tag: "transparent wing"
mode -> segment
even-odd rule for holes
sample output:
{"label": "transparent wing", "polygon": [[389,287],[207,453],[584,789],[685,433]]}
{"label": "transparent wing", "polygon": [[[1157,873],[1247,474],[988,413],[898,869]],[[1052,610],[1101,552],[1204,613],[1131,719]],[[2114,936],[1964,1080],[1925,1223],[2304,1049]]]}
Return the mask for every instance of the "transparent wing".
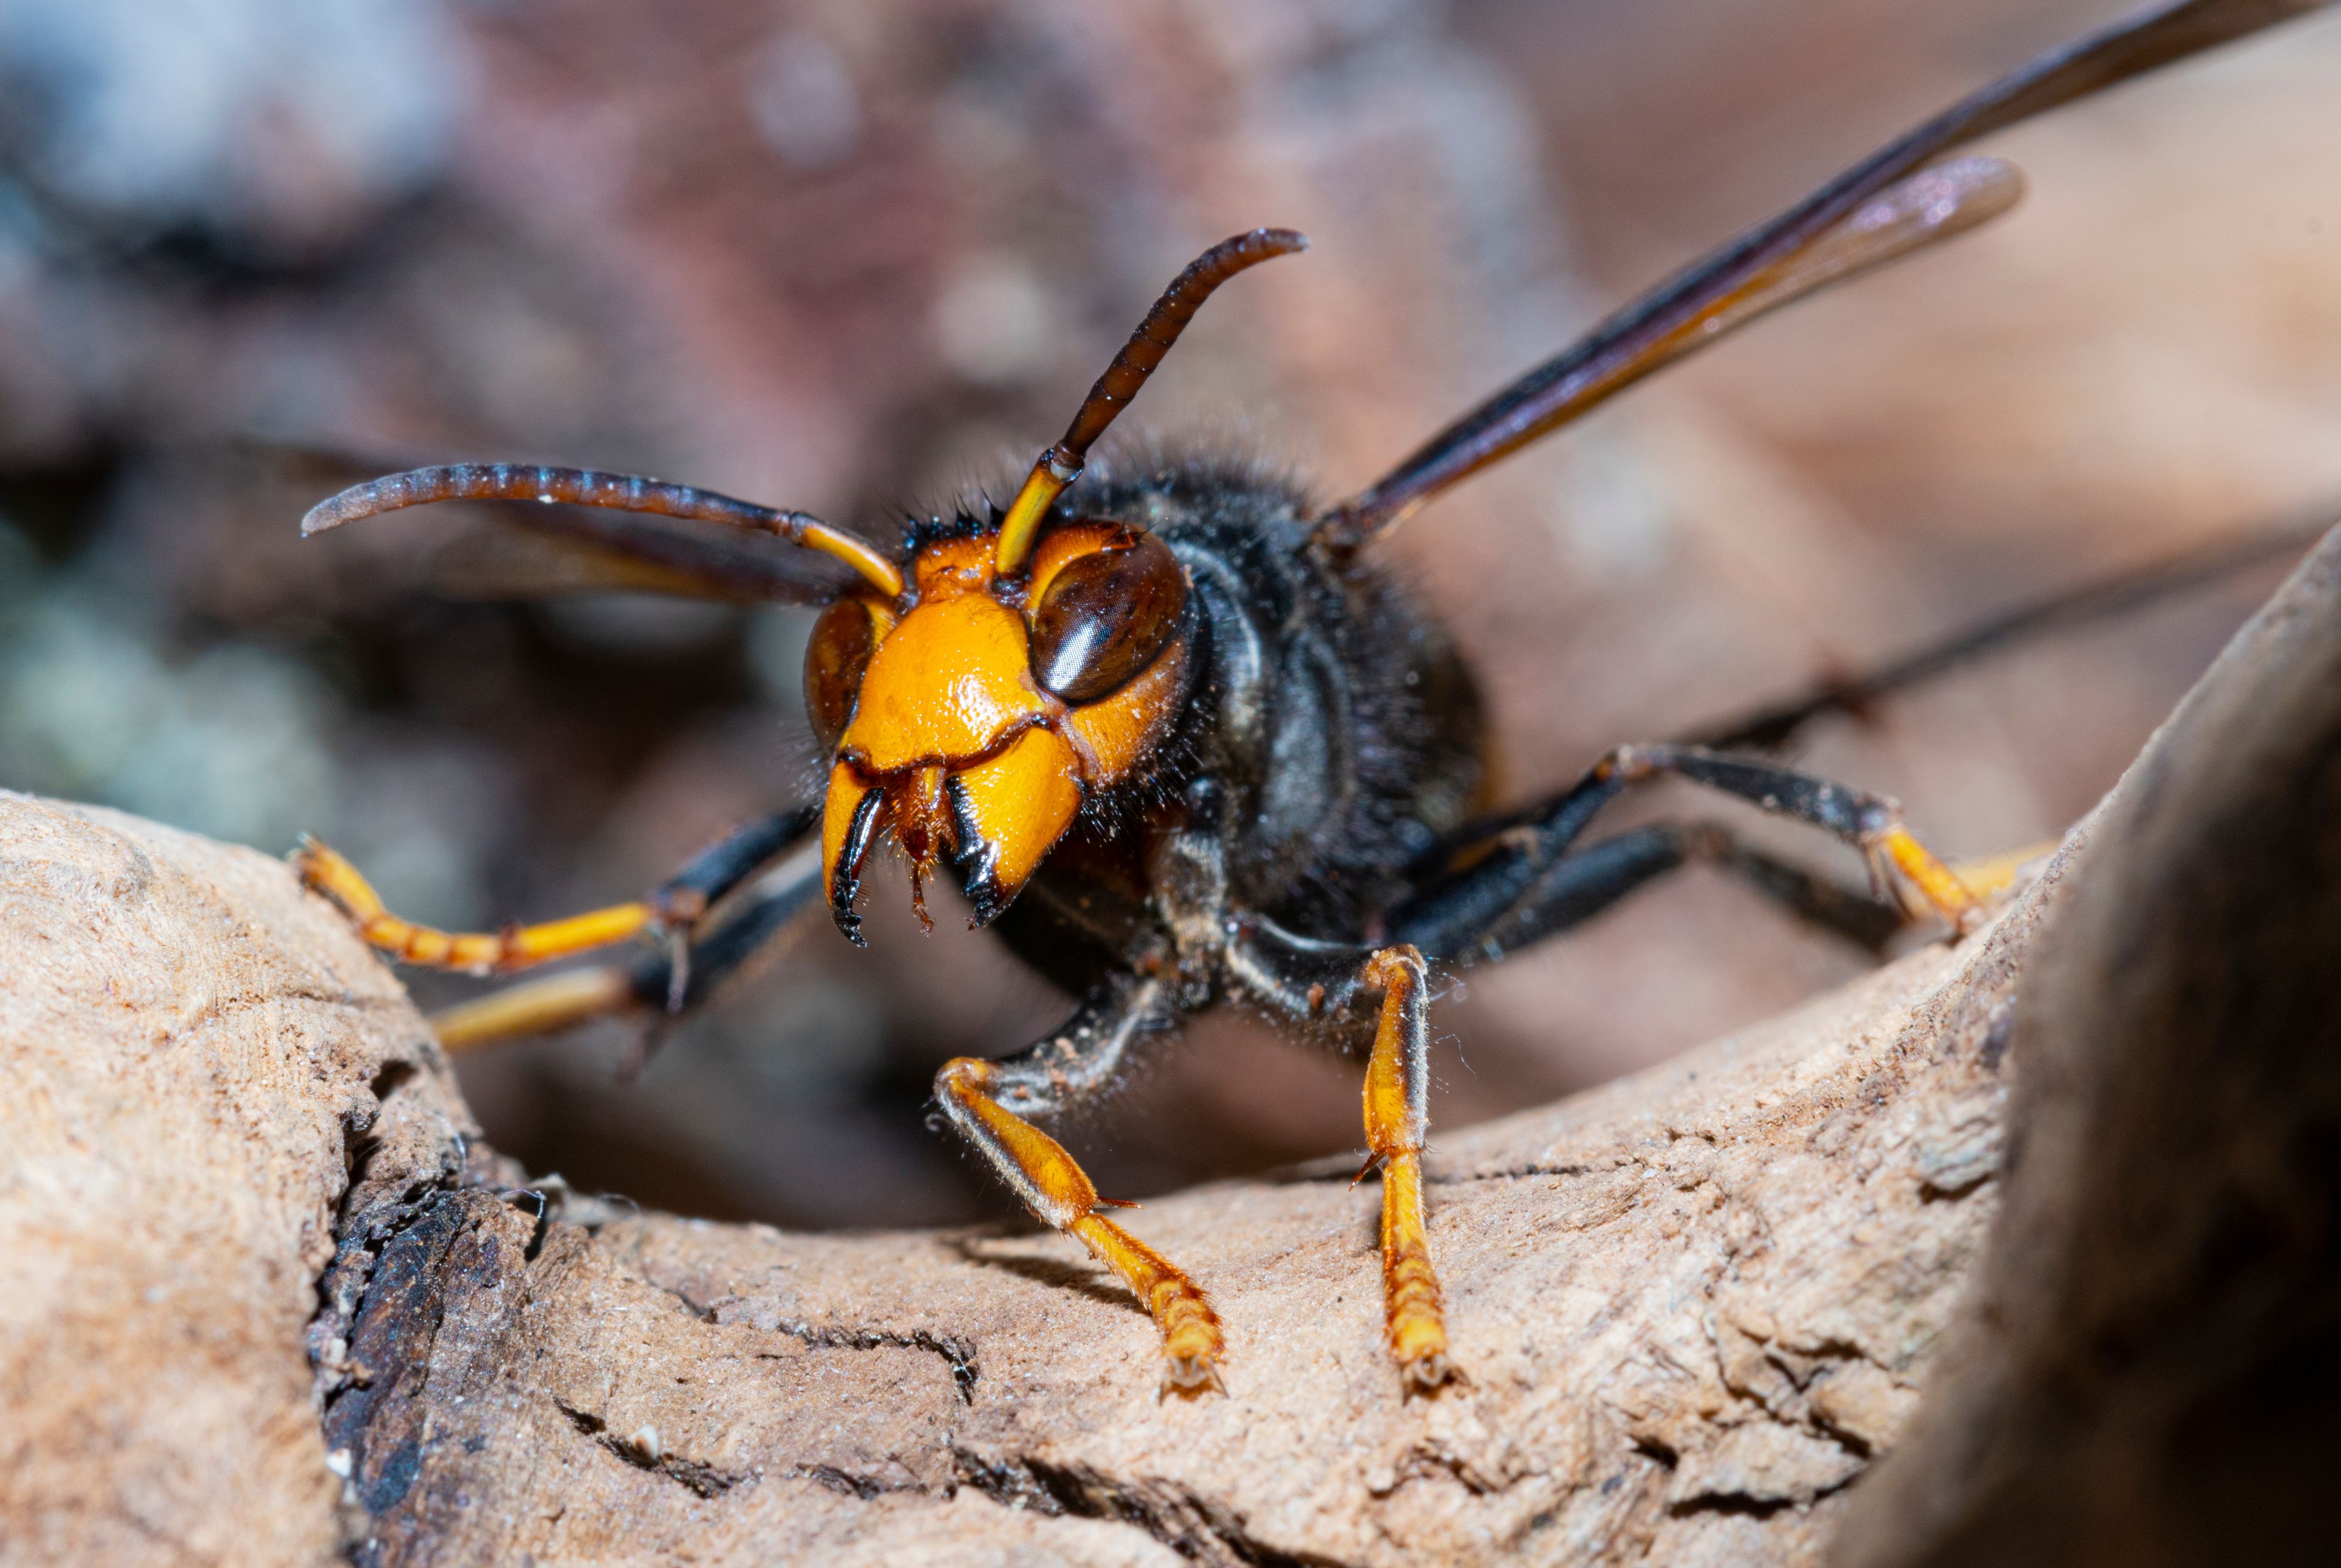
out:
{"label": "transparent wing", "polygon": [[435,549],[423,573],[430,591],[453,598],[506,600],[543,598],[601,591],[629,590],[730,603],[827,603],[858,583],[853,570],[828,558],[773,539],[709,537],[709,532],[637,517],[614,517],[517,503],[487,503],[473,507],[478,522]]}
{"label": "transparent wing", "polygon": [[2166,64],[2333,3],[2329,0],[2182,0],[2046,54],[1888,144],[1771,220],[1746,232],[1609,317],[1557,357],[1537,367],[1442,431],[1388,475],[1324,515],[1318,535],[1338,545],[1354,545],[1449,486],[1574,419],[1666,364],[1818,288],[1866,273],[2006,211],[2021,188],[2013,170],[1995,160],[1973,159],[1928,168],[1967,142]]}
{"label": "transparent wing", "polygon": [[1891,696],[2033,642],[2043,641],[2123,617],[2260,566],[2294,561],[2338,524],[2341,504],[2329,503],[2296,517],[2241,529],[2236,537],[2044,595],[1860,671],[1831,675],[1793,697],[1724,719],[1678,738],[1681,743],[1716,749],[1777,751],[1788,745],[1807,724],[1832,714],[1866,717]]}

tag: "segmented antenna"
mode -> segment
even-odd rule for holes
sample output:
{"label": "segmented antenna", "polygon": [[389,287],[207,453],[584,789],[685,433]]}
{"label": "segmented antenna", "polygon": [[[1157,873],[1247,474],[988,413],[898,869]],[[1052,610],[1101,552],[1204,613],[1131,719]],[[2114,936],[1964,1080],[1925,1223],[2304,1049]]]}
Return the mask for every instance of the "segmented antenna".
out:
{"label": "segmented antenna", "polygon": [[463,464],[420,468],[355,485],[310,509],[302,523],[304,536],[381,513],[448,500],[533,500],[717,523],[778,536],[788,543],[824,553],[846,564],[890,599],[902,592],[901,571],[870,543],[803,513],[778,510],[702,489],[647,477],[551,466],[508,464]]}
{"label": "segmented antenna", "polygon": [[1023,569],[1042,519],[1058,496],[1081,475],[1089,449],[1134,397],[1206,299],[1226,280],[1263,260],[1307,249],[1307,237],[1290,229],[1259,228],[1219,243],[1193,261],[1162,293],[1122,349],[1095,384],[1061,440],[1042,454],[1009,509],[998,544],[994,565],[1001,575],[1012,575]]}

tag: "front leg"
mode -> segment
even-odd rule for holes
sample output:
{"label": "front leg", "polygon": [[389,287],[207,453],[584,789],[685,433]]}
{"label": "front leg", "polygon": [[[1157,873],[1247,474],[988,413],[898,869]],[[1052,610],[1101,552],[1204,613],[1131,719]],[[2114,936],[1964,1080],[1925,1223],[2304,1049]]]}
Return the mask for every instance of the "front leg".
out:
{"label": "front leg", "polygon": [[[742,888],[733,888],[732,870],[702,878],[709,900],[726,899],[725,905],[690,927],[684,947],[669,944],[625,962],[571,970],[509,985],[431,1015],[430,1022],[443,1047],[454,1053],[562,1031],[595,1019],[631,1016],[643,1020],[648,1029],[638,1048],[645,1056],[656,1034],[673,1025],[769,952],[790,924],[824,892],[818,844],[802,845]],[[717,852],[712,851],[684,872],[687,877]]]}
{"label": "front leg", "polygon": [[935,1080],[936,1099],[953,1126],[977,1149],[1037,1218],[1080,1240],[1136,1293],[1157,1323],[1162,1337],[1165,1390],[1190,1393],[1219,1383],[1225,1343],[1218,1318],[1200,1287],[1170,1262],[1097,1211],[1132,1205],[1101,1198],[1090,1179],[1063,1146],[1024,1118],[1053,1114],[1111,1089],[1132,1044],[1170,1022],[1166,987],[1159,980],[1119,977],[1092,994],[1059,1033],[1013,1057],[994,1061],[962,1056],[945,1064]]}

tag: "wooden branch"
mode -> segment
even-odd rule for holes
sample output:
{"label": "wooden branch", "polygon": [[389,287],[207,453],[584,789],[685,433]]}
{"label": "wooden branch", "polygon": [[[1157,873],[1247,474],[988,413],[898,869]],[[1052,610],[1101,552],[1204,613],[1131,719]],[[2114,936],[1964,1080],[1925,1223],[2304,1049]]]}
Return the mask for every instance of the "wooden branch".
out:
{"label": "wooden branch", "polygon": [[[1204,1281],[1231,1330],[1225,1397],[1160,1398],[1154,1331],[1134,1302],[1064,1239],[1009,1230],[815,1236],[676,1219],[521,1183],[475,1137],[443,1059],[391,976],[275,862],[110,814],[0,794],[0,1386],[8,1392],[0,1512],[11,1554],[55,1561],[428,1562],[1046,1560],[1078,1563],[1816,1562],[1849,1511],[1848,1562],[1949,1561],[2016,1542],[2087,1484],[2147,1518],[2226,1529],[2120,1433],[2141,1422],[2166,1439],[2235,1379],[2315,1348],[2314,1260],[2330,1257],[2330,1118],[2341,1070],[2327,977],[2340,914],[2341,544],[2329,541],[2162,736],[2109,806],[1983,934],[1917,953],[1789,1016],[1564,1104],[1438,1138],[1431,1217],[1464,1386],[1406,1400],[1380,1347],[1374,1192],[1324,1171],[1213,1186],[1149,1204],[1131,1223]],[[1848,1488],[1903,1436],[1997,1213],[2009,1064],[2021,1057],[2027,1105],[2011,1223],[1991,1244],[1987,1299],[1907,1451],[1856,1492]],[[2087,874],[2075,906],[2016,1028],[2017,986],[2067,885]]]}
{"label": "wooden branch", "polygon": [[13,1563],[314,1563],[332,1557],[342,1537],[338,1480],[325,1469],[303,1334],[318,1310],[318,1277],[335,1256],[336,1214],[374,1213],[387,1196],[378,1183],[456,1179],[455,1136],[472,1129],[433,1043],[393,978],[271,860],[118,814],[0,793],[0,1558]]}
{"label": "wooden branch", "polygon": [[[1956,952],[1929,948],[1787,1020],[1562,1105],[1442,1138],[1434,1166],[1434,1231],[1468,1388],[1407,1402],[1380,1347],[1374,1192],[1330,1176],[1225,1184],[1148,1205],[1131,1223],[1206,1281],[1232,1331],[1227,1397],[1160,1400],[1154,1331],[1135,1303],[1061,1237],[986,1232],[820,1237],[706,1224],[558,1198],[544,1222],[474,1143],[440,1058],[388,975],[271,861],[118,817],[12,797],[5,801],[7,1104],[46,1105],[46,1134],[9,1138],[8,1227],[55,1292],[9,1309],[47,1343],[10,1373],[38,1463],[4,1483],[84,1561],[144,1530],[254,1543],[245,1561],[294,1560],[333,1538],[337,1472],[350,1479],[345,1523],[381,1562],[566,1560],[691,1551],[712,1561],[857,1551],[881,1562],[950,1543],[1045,1547],[1073,1562],[1469,1559],[1549,1543],[1616,1554],[1725,1542],[1778,1559],[1809,1558],[1849,1481],[1897,1433],[1991,1210],[2007,985],[2036,924],[2037,896]],[[202,1422],[152,1391],[194,1377],[218,1408]],[[232,1323],[236,1343],[189,1364],[184,1346]],[[322,1437],[301,1361],[304,1330],[319,1358]],[[61,1205],[50,1193],[77,1179],[106,1203]]]}
{"label": "wooden branch", "polygon": [[2333,1397],[2341,1388],[2341,531],[2335,532],[2232,644],[2113,794],[2029,983],[2015,1054],[2022,1064],[2005,1218],[1920,1428],[1861,1499],[1838,1555],[1847,1564],[2291,1563],[2332,1562]]}

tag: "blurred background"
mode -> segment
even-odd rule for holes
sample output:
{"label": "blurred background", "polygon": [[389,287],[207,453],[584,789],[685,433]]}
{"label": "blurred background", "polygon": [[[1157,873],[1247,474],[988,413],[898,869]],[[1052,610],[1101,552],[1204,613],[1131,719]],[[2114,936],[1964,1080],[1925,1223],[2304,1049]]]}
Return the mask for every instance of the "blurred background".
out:
{"label": "blurred background", "polygon": [[[403,914],[448,926],[492,926],[633,895],[726,827],[809,789],[798,678],[805,614],[603,594],[518,604],[479,596],[442,569],[478,518],[418,512],[303,544],[301,511],[371,467],[495,456],[654,472],[872,527],[1021,475],[1162,284],[1204,244],[1262,222],[1306,229],[1315,248],[1232,286],[1200,319],[1124,432],[1260,454],[1343,494],[1604,310],[1966,89],[2117,13],[2106,0],[0,0],[0,785],[110,804],[280,854],[306,828],[349,852]],[[2055,588],[2341,503],[2341,22],[2297,24],[1993,141],[2033,182],[2017,215],[1921,260],[1759,326],[1443,502],[1377,548],[1449,619],[1485,679],[1509,799],[1563,784],[1606,744],[1697,727]],[[682,1212],[814,1226],[946,1222],[1010,1207],[980,1168],[921,1124],[932,1070],[955,1053],[1003,1054],[1060,1017],[1065,1003],[951,918],[922,939],[896,874],[877,884],[864,954],[816,920],[625,1086],[615,1029],[465,1060],[463,1080],[493,1141],[534,1168]],[[1809,767],[1901,796],[1930,843],[1967,856],[2050,838],[2092,804],[2281,567],[1987,664],[1807,739]],[[1436,1128],[1540,1103],[1782,1009],[1869,962],[1697,871],[1442,1002]],[[1132,1195],[1358,1145],[1356,1072],[1228,1015],[1196,1027],[1071,1138],[1108,1192]],[[414,975],[426,1005],[477,986]]]}

